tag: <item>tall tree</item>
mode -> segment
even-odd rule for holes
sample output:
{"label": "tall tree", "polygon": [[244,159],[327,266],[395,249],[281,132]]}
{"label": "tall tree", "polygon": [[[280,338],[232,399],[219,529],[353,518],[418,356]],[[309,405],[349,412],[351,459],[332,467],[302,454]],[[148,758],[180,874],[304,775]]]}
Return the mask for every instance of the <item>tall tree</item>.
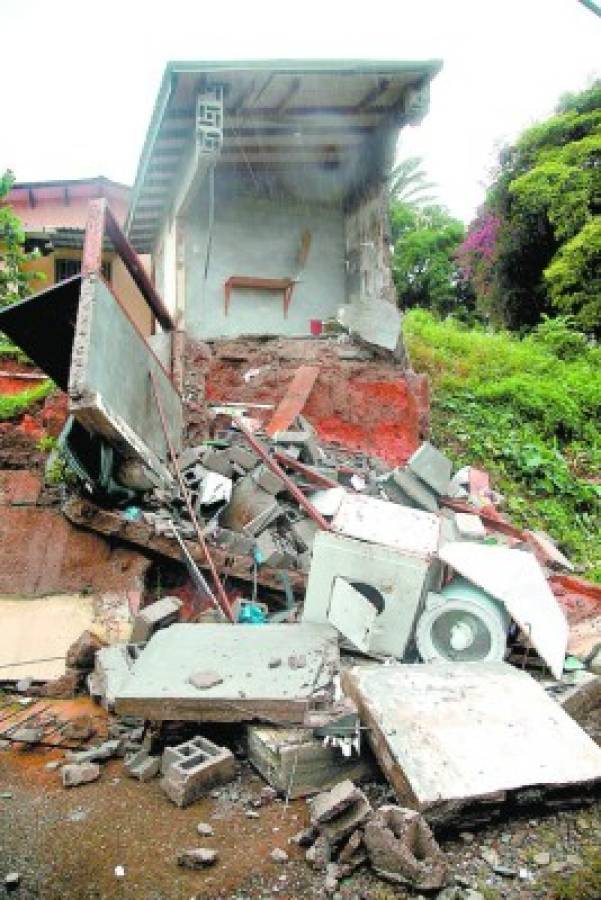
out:
{"label": "tall tree", "polygon": [[419,306],[433,309],[441,314],[464,312],[473,308],[473,295],[462,279],[455,255],[465,236],[465,230],[462,222],[450,216],[444,207],[433,205],[418,209],[406,203],[392,203],[390,213],[391,225],[394,248],[392,261],[394,278],[400,305],[404,308]]}
{"label": "tall tree", "polygon": [[419,157],[409,157],[396,164],[389,177],[389,200],[416,206],[421,206],[435,201],[435,196],[429,192],[437,185],[427,180],[427,174],[423,166],[423,159]]}
{"label": "tall tree", "polygon": [[24,264],[39,258],[39,251],[35,250],[31,252],[25,251],[25,234],[20,220],[11,207],[5,201],[15,180],[12,171],[8,170],[0,177],[0,307],[6,306],[27,296],[31,293],[31,281],[40,280],[43,276],[39,272],[23,270]]}
{"label": "tall tree", "polygon": [[572,315],[579,326],[591,332],[601,333],[601,81],[584,92],[563,96],[552,118],[525,131],[514,145],[502,152],[497,176],[490,188],[485,206],[471,227],[460,254],[465,270],[474,276],[479,306],[493,318],[512,328],[539,323],[542,315],[560,312]]}

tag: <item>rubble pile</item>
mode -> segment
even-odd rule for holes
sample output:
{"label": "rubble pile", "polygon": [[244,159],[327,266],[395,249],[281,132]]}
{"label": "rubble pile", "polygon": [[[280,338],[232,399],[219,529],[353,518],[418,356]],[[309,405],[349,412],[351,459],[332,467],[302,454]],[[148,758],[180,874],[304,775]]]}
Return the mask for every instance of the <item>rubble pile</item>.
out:
{"label": "rubble pile", "polygon": [[[502,516],[503,499],[491,486],[485,472],[469,466],[453,474],[451,462],[430,443],[424,441],[404,466],[390,467],[381,460],[320,442],[310,423],[297,410],[281,428],[281,408],[266,422],[256,408],[214,408],[210,441],[184,450],[175,461],[171,485],[148,485],[126,507],[105,509],[86,501],[85,527],[114,534],[182,561],[188,570],[194,603],[166,591],[131,615],[129,639],[107,645],[87,631],[67,653],[67,668],[111,716],[106,741],[66,752],[56,772],[66,789],[98,780],[107,760],[122,756],[127,775],[143,784],[156,779],[167,802],[186,808],[239,778],[241,755],[267,783],[265,802],[307,798],[308,826],[294,838],[330,895],[362,865],[387,881],[421,892],[443,891],[453,878],[435,832],[480,826],[507,810],[556,809],[593,801],[601,786],[601,750],[579,725],[601,700],[594,627],[585,639],[580,615],[578,654],[569,653],[571,606],[560,601],[583,588],[570,563],[547,535],[518,529]],[[199,870],[219,865],[218,849],[199,845],[180,850],[176,865]],[[380,780],[389,783],[375,804],[360,786]],[[26,727],[29,747],[40,738],[35,719]],[[285,865],[288,851],[275,847],[271,861]],[[212,836],[206,823],[198,838]],[[251,804],[246,818],[260,817]]]}

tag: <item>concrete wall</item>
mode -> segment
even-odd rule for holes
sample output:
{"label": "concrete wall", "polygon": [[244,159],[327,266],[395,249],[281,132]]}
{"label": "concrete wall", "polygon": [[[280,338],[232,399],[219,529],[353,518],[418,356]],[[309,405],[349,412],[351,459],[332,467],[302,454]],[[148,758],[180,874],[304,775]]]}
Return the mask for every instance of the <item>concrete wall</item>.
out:
{"label": "concrete wall", "polygon": [[[310,333],[310,320],[332,317],[345,298],[345,246],[344,221],[341,202],[333,198],[327,203],[304,199],[280,186],[274,177],[264,176],[260,184],[249,173],[224,167],[216,171],[214,217],[211,228],[210,195],[208,181],[204,183],[198,198],[189,211],[185,223],[186,325],[191,337],[199,339],[251,334],[306,335]],[[294,291],[287,318],[283,318],[283,292],[233,289],[228,317],[224,310],[224,283],[232,275],[264,277],[294,277],[299,268],[298,259],[303,233],[307,230],[311,233],[310,250]],[[165,257],[162,265],[168,271],[168,261]]]}

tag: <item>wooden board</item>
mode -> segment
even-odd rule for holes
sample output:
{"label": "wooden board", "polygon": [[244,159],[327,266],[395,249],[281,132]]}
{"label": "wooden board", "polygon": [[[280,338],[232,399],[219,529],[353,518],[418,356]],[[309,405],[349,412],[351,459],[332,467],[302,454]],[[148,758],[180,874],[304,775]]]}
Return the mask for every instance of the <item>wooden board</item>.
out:
{"label": "wooden board", "polygon": [[288,430],[297,415],[301,413],[312,390],[319,373],[319,366],[301,366],[296,372],[283,398],[278,405],[265,429],[268,436],[272,437],[278,432]]}
{"label": "wooden board", "polygon": [[456,818],[461,807],[500,805],[508,798],[519,803],[522,789],[546,792],[590,792],[601,784],[601,750],[588,736],[530,676],[504,663],[444,663],[436,664],[356,667],[342,672],[342,689],[357,705],[376,756],[400,803],[423,811],[436,821]]}

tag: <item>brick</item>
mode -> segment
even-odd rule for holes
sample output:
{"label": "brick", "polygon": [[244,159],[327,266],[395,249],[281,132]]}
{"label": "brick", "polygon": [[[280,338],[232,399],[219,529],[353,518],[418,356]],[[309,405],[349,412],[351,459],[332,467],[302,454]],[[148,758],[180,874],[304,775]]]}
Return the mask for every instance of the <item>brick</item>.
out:
{"label": "brick", "polygon": [[186,807],[206,793],[212,786],[232,780],[236,773],[235,761],[231,752],[226,748],[221,747],[202,737],[197,737],[185,743],[165,750],[161,765],[162,778],[161,787],[170,799],[179,807]]}
{"label": "brick", "polygon": [[177,620],[182,603],[178,598],[167,596],[147,606],[136,615],[133,625],[131,639],[132,643],[140,643],[148,640],[155,631],[172,623]]}

